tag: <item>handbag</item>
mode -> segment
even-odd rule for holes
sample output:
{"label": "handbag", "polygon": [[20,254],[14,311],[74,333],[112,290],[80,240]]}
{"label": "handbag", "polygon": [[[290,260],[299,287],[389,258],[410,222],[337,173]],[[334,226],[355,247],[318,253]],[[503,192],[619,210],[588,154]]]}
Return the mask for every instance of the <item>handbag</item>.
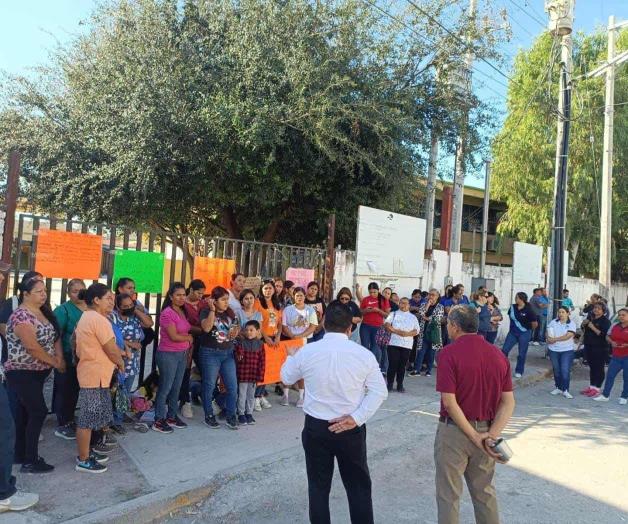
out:
{"label": "handbag", "polygon": [[[376,342],[380,348],[387,346],[390,342],[391,337],[391,333],[385,329],[383,324],[376,333],[375,338]],[[391,324],[394,323],[394,319],[396,315],[396,311],[393,315],[393,318]]]}

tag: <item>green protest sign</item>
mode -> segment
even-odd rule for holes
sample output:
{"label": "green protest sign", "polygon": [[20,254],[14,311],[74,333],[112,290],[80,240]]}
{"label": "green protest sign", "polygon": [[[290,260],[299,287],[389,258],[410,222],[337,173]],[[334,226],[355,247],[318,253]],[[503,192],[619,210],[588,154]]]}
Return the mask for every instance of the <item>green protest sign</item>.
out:
{"label": "green protest sign", "polygon": [[140,293],[161,293],[163,284],[164,260],[164,254],[151,252],[128,250],[116,250],[114,261],[113,283],[114,287],[119,278],[128,277],[134,280],[136,287],[136,291]]}

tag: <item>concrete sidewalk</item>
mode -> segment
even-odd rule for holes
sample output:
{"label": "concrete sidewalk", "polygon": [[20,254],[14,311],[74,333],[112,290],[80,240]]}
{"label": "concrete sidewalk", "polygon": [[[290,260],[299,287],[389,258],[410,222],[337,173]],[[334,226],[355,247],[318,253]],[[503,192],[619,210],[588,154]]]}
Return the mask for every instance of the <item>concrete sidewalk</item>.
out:
{"label": "concrete sidewalk", "polygon": [[[145,434],[136,433],[128,426],[128,434],[119,438],[120,445],[111,456],[107,472],[101,475],[80,474],[74,470],[76,450],[74,441],[66,441],[54,436],[54,417],[49,417],[43,433],[45,438],[40,447],[40,454],[57,469],[49,475],[18,475],[18,488],[40,494],[40,502],[32,512],[4,514],[0,517],[2,523],[42,522],[53,523],[74,520],[81,523],[98,522],[148,522],[205,499],[221,481],[251,467],[260,468],[294,454],[296,448],[300,448],[300,436],[303,420],[302,411],[294,407],[297,393],[293,392],[291,407],[279,407],[277,396],[271,393],[269,398],[274,408],[255,414],[257,425],[233,431],[223,426],[219,429],[211,429],[204,425],[201,407],[194,407],[195,417],[186,430],[176,430],[174,434],[165,435],[150,431]],[[406,380],[407,395],[391,395],[374,418],[374,423],[400,411],[420,409],[436,414],[439,404],[435,388],[435,376],[410,378]],[[546,379],[551,374],[549,362],[543,358],[544,348],[530,346],[525,376],[515,380],[518,388]]]}

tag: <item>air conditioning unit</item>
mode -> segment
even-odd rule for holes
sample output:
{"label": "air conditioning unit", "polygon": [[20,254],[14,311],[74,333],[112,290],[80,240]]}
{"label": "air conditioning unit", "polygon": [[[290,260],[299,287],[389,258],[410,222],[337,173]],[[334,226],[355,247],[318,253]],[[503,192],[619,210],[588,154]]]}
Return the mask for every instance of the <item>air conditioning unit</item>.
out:
{"label": "air conditioning unit", "polygon": [[487,244],[487,250],[489,251],[496,252],[498,251],[500,242],[495,238],[491,238],[493,239],[488,239]]}

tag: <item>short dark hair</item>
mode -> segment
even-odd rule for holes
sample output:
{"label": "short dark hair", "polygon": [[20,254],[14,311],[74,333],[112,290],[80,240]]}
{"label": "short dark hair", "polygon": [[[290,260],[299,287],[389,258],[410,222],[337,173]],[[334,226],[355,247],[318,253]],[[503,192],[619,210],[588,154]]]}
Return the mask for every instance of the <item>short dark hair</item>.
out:
{"label": "short dark hair", "polygon": [[247,321],[244,327],[247,328],[245,327],[253,326],[256,330],[260,330],[260,323],[256,320],[251,320]]}
{"label": "short dark hair", "polygon": [[333,300],[328,306],[325,313],[324,326],[327,332],[343,333],[351,327],[352,323],[353,315],[350,308],[347,304],[344,304],[337,300]]}
{"label": "short dark hair", "polygon": [[479,316],[475,308],[468,305],[457,305],[452,307],[448,315],[448,321],[452,324],[457,326],[465,333],[477,333],[479,325]]}
{"label": "short dark hair", "polygon": [[231,275],[231,282],[234,282],[237,278],[239,276],[245,276],[244,274],[240,272],[236,272]]}

